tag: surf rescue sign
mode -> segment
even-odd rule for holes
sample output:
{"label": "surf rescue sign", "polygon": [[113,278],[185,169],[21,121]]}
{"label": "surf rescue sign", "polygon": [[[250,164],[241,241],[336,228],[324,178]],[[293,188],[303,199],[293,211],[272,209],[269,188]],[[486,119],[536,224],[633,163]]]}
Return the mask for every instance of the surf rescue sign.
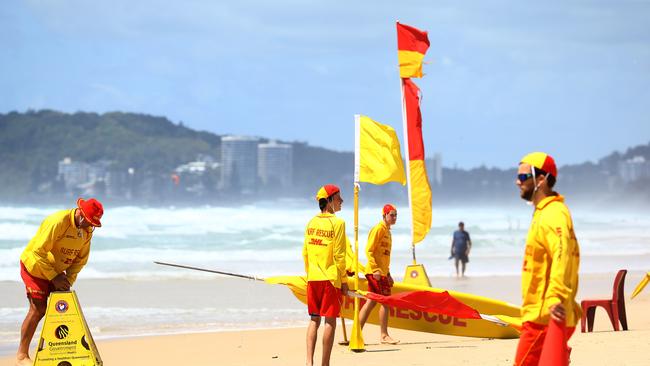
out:
{"label": "surf rescue sign", "polygon": [[40,339],[34,363],[35,366],[104,366],[80,307],[75,291],[66,291],[64,292],[53,292],[50,296]]}

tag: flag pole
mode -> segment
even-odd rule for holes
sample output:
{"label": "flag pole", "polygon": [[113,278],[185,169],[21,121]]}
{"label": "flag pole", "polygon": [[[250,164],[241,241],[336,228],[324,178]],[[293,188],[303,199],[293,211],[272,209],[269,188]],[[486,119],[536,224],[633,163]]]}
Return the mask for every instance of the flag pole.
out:
{"label": "flag pole", "polygon": [[[355,246],[354,250],[355,254],[354,263],[355,272],[354,277],[354,291],[359,290],[359,254],[358,231],[359,190],[360,158],[360,114],[355,115],[355,160],[354,183],[354,238]],[[352,330],[349,345],[349,349],[354,352],[361,352],[365,351],[365,346],[359,321],[360,299],[354,296],[354,312]]]}
{"label": "flag pole", "polygon": [[[411,181],[410,166],[409,143],[408,132],[408,128],[406,106],[404,92],[404,88],[402,79],[400,76],[400,82],[401,100],[402,106],[403,128],[403,139],[405,143],[404,151],[407,185],[408,198],[409,206],[409,211],[413,216],[412,203]],[[414,227],[413,222],[414,218],[412,216],[411,223],[411,231],[412,253],[413,265],[417,264],[415,252],[414,233]]]}

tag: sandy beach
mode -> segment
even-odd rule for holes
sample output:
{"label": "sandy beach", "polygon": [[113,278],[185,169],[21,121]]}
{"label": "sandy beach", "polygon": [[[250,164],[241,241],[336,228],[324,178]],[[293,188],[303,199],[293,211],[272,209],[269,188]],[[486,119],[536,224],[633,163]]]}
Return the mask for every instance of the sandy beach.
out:
{"label": "sandy beach", "polygon": [[[304,365],[305,351],[305,332],[307,321],[306,316],[289,327],[266,329],[232,330],[184,334],[129,337],[115,339],[95,337],[104,365]],[[391,329],[391,334],[402,341],[398,346],[378,344],[379,328],[370,324],[364,331],[367,352],[353,354],[344,346],[335,345],[332,356],[332,364],[342,365],[370,364],[379,366],[410,365],[511,365],[517,340],[483,339],[450,336]],[[650,291],[645,291],[633,300],[629,300],[629,294],[644,273],[634,272],[627,275],[626,302],[629,330],[624,332],[614,332],[603,310],[598,310],[593,333],[580,333],[578,328],[570,343],[573,348],[572,365],[650,365],[650,314],[646,311],[650,306]],[[173,285],[179,291],[174,297],[191,293],[212,290],[214,297],[225,288],[245,288],[267,298],[267,306],[286,307],[285,301],[295,308],[303,307],[287,290],[277,286],[246,282],[220,278],[214,281],[187,281],[187,286]],[[431,278],[435,286],[494,297],[517,304],[518,280],[515,276],[494,278]],[[581,277],[580,299],[611,296],[613,275],[589,275]],[[88,297],[89,293],[95,293],[98,286],[115,286],[115,284],[87,281],[79,284],[77,291],[87,297],[89,306],[96,300],[109,302],[108,297]],[[125,295],[138,290],[141,283],[121,284]],[[13,355],[5,351],[0,361],[0,366],[13,365]],[[342,339],[340,322],[337,329],[337,341]],[[1,288],[16,288],[2,282]],[[190,301],[197,301],[201,296],[197,294]],[[351,321],[347,321],[348,335],[351,327]],[[319,344],[316,357],[321,357]],[[6,289],[13,295],[19,291]],[[160,301],[168,300],[165,295]]]}

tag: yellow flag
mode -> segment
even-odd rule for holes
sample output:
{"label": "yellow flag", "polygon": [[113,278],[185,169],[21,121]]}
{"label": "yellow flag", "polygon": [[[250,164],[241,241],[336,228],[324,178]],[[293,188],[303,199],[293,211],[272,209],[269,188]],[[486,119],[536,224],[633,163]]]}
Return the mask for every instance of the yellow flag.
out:
{"label": "yellow flag", "polygon": [[355,115],[356,128],[355,151],[355,182],[365,182],[380,185],[389,182],[398,182],[405,186],[406,178],[401,153],[400,144],[395,131],[392,127],[374,121],[367,116],[359,115]]}

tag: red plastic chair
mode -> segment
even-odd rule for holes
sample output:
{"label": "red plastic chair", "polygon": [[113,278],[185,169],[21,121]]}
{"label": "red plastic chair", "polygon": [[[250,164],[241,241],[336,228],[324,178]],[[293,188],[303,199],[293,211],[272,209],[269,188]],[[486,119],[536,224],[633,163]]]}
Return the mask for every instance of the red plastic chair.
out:
{"label": "red plastic chair", "polygon": [[627,270],[619,270],[614,281],[612,299],[589,299],[581,301],[581,305],[583,313],[581,320],[581,332],[585,333],[585,321],[587,321],[588,331],[592,333],[593,329],[595,311],[598,306],[603,307],[607,312],[615,331],[619,331],[619,320],[624,330],[628,330],[625,307],[624,294],[624,283]]}

